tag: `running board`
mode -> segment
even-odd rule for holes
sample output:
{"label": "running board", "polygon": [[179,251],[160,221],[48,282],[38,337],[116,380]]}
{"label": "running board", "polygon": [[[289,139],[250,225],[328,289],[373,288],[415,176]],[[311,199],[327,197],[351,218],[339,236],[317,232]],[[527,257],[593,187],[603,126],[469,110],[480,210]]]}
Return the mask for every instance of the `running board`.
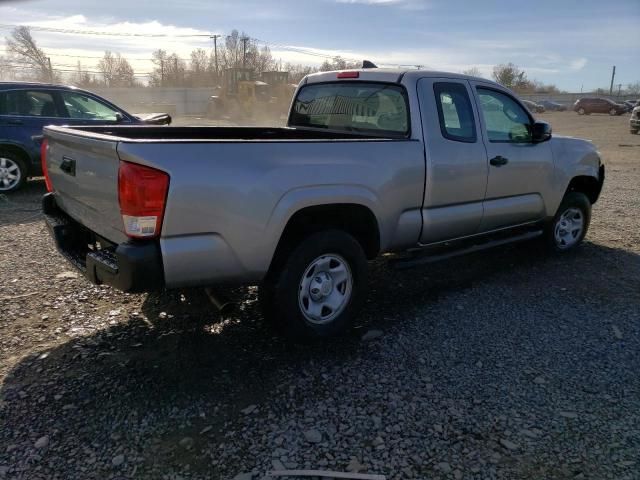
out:
{"label": "running board", "polygon": [[455,250],[444,253],[430,255],[426,253],[419,254],[412,258],[411,257],[390,262],[396,269],[405,269],[420,265],[429,264],[468,254],[489,249],[503,245],[530,240],[538,237],[543,234],[543,230],[537,230],[510,237],[488,241],[484,243],[472,245],[468,247]]}

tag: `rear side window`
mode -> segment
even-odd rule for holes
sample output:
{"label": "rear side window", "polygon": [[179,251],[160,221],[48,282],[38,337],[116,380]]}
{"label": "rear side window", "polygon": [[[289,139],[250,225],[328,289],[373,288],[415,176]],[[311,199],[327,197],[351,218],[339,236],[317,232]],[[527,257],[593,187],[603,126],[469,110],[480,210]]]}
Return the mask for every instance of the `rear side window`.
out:
{"label": "rear side window", "polygon": [[433,85],[440,125],[441,132],[444,137],[451,140],[471,143],[476,142],[476,135],[475,122],[469,96],[466,88],[463,84],[457,83],[438,82]]}
{"label": "rear side window", "polygon": [[58,117],[59,115],[53,96],[50,92],[44,91],[18,90],[11,90],[3,93],[2,105],[0,105],[0,112],[5,115],[33,116],[50,117]]}
{"label": "rear side window", "polygon": [[407,136],[409,132],[409,122],[407,98],[403,87],[391,84],[359,82],[338,82],[334,83],[313,84],[303,87],[299,92],[293,105],[289,125],[296,127],[319,128],[330,130],[377,135]]}

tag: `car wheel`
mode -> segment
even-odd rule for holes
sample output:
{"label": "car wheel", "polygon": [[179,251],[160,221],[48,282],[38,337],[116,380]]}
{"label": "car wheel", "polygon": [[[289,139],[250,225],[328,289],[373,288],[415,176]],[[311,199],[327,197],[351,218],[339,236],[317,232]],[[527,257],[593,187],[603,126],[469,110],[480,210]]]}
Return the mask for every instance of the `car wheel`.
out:
{"label": "car wheel", "polygon": [[302,341],[337,335],[346,331],[359,310],[365,298],[367,285],[367,261],[364,251],[355,238],[345,232],[337,230],[329,230],[310,235],[304,239],[284,258],[276,259],[274,271],[270,272],[260,289],[260,302],[266,317],[273,322],[288,337],[297,341]]}
{"label": "car wheel", "polygon": [[14,191],[22,187],[26,181],[27,177],[27,170],[25,162],[19,156],[12,152],[2,151],[0,149],[0,193],[6,193]]}
{"label": "car wheel", "polygon": [[547,244],[552,250],[563,253],[574,249],[580,245],[586,234],[589,226],[591,215],[591,204],[588,198],[585,194],[578,192],[570,192],[565,195],[554,218],[547,227],[545,231],[545,239]]}
{"label": "car wheel", "polygon": [[639,131],[640,130],[630,129],[630,133],[633,134],[637,134]]}
{"label": "car wheel", "polygon": [[615,108],[611,108],[609,111],[609,114],[612,116],[616,116],[618,113],[616,109]]}
{"label": "car wheel", "polygon": [[586,113],[584,109],[584,107],[583,109],[582,107],[578,109],[577,113],[580,115],[584,115]]}

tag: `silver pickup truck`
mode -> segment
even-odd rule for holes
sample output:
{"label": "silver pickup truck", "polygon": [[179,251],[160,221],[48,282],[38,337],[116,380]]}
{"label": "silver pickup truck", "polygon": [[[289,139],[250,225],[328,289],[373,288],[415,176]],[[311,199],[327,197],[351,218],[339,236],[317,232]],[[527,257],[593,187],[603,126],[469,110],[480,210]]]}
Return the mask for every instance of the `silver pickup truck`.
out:
{"label": "silver pickup truck", "polygon": [[287,334],[299,338],[328,336],[345,330],[364,299],[367,286],[367,260],[391,251],[398,267],[411,266],[493,246],[540,236],[552,249],[564,253],[582,242],[605,177],[599,153],[589,141],[552,136],[550,125],[536,121],[528,110],[509,90],[485,79],[434,71],[404,71],[372,68],[310,75],[301,82],[294,96],[287,128],[106,126],[102,127],[46,127],[43,155],[48,192],[43,201],[44,216],[59,250],[95,284],[108,284],[127,292],[193,286],[258,285],[266,316],[275,320]]}

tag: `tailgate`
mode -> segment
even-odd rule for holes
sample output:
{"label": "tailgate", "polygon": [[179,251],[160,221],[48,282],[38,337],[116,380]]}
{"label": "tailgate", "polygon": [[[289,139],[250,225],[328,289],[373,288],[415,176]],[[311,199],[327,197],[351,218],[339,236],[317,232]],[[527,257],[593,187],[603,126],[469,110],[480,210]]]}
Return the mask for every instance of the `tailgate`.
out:
{"label": "tailgate", "polygon": [[124,229],[120,212],[118,196],[118,180],[119,158],[117,152],[118,138],[60,127],[45,127],[45,136],[48,140],[49,148],[47,156],[47,167],[55,195],[57,205],[70,216],[89,229],[114,243],[121,243],[127,240]]}

